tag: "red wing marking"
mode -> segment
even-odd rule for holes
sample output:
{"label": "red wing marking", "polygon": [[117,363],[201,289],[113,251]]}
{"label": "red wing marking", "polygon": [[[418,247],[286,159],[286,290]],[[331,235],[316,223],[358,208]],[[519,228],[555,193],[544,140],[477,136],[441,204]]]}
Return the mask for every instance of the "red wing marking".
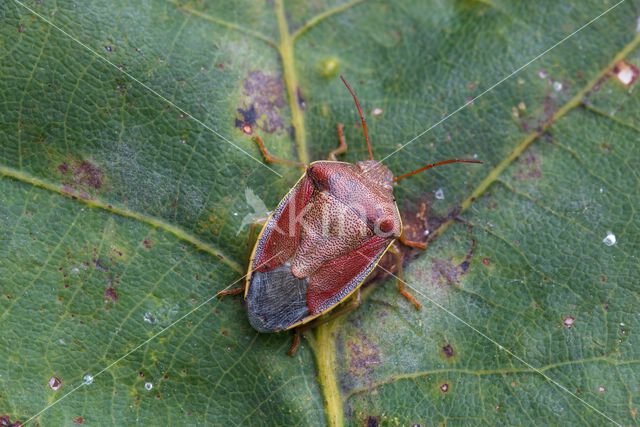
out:
{"label": "red wing marking", "polygon": [[389,239],[375,235],[359,247],[344,255],[326,262],[309,278],[310,282],[307,294],[307,304],[311,314],[317,314],[326,310],[340,302],[360,283],[364,280],[374,267],[376,262],[384,252],[389,243]]}
{"label": "red wing marking", "polygon": [[258,242],[253,264],[253,268],[262,266],[256,270],[261,272],[268,271],[284,263],[292,257],[298,246],[301,234],[301,219],[303,211],[307,205],[313,191],[313,184],[305,174],[297,184],[280,203],[272,216],[265,226],[265,231]]}

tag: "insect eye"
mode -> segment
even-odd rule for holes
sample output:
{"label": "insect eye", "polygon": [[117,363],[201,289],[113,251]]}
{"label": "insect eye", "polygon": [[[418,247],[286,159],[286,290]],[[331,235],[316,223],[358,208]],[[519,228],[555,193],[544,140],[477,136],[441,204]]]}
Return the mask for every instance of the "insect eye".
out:
{"label": "insect eye", "polygon": [[387,218],[382,220],[379,225],[380,230],[384,233],[388,233],[392,231],[394,227],[394,224],[392,220]]}

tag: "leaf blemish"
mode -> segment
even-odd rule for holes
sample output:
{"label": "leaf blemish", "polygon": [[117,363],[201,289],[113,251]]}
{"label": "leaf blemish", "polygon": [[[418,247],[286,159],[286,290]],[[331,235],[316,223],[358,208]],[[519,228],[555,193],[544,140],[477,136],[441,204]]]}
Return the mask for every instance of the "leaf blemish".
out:
{"label": "leaf blemish", "polygon": [[62,385],[62,380],[54,376],[50,378],[49,383],[48,383],[50,388],[54,391],[55,391],[59,390]]}
{"label": "leaf blemish", "polygon": [[113,302],[117,302],[118,298],[118,295],[116,289],[110,285],[105,289],[104,296],[106,300],[109,300]]}
{"label": "leaf blemish", "polygon": [[634,65],[625,61],[620,61],[615,65],[613,69],[613,73],[617,78],[618,81],[627,88],[632,86],[637,80],[640,73],[640,70]]}
{"label": "leaf blemish", "polygon": [[379,417],[375,416],[368,416],[367,419],[366,426],[369,427],[378,427],[379,425]]}
{"label": "leaf blemish", "polygon": [[445,356],[445,357],[450,358],[454,356],[455,352],[454,353],[454,348],[450,345],[452,344],[446,344],[446,345],[442,347],[442,351]]}
{"label": "leaf blemish", "polygon": [[15,427],[22,427],[22,423],[19,421],[12,422],[9,416],[7,415],[4,415],[0,416],[0,426]]}
{"label": "leaf blemish", "polygon": [[360,335],[357,340],[351,340],[346,344],[349,350],[350,370],[353,375],[359,377],[363,377],[367,376],[373,372],[374,367],[380,364],[381,360],[378,346],[373,343],[364,335]]}
{"label": "leaf blemish", "polygon": [[566,328],[571,328],[574,326],[575,322],[575,318],[571,316],[567,316],[563,318],[563,323]]}
{"label": "leaf blemish", "polygon": [[84,424],[84,418],[81,416],[79,416],[73,419],[74,424],[80,425]]}
{"label": "leaf blemish", "polygon": [[528,151],[522,158],[518,160],[518,167],[514,173],[513,178],[518,181],[525,181],[534,179],[538,179],[542,177],[542,173],[540,165],[541,163],[540,159],[534,154]]}
{"label": "leaf blemish", "polygon": [[442,393],[447,393],[449,390],[449,384],[447,383],[442,383],[439,387],[439,388]]}
{"label": "leaf blemish", "polygon": [[251,71],[243,83],[244,93],[246,98],[242,105],[237,109],[237,114],[235,122],[235,126],[241,130],[246,134],[251,134],[257,128],[269,133],[273,133],[284,128],[284,121],[281,114],[281,109],[285,107],[286,103],[284,95],[284,85],[281,77],[268,75],[260,71]]}

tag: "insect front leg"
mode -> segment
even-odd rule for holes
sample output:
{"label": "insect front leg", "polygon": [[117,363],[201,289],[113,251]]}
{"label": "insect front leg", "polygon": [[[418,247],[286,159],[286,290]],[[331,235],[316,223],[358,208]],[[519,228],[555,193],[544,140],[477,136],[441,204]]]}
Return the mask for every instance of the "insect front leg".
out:
{"label": "insect front leg", "polygon": [[413,248],[422,249],[422,250],[426,249],[426,244],[421,242],[415,241],[410,240],[405,237],[404,233],[402,233],[398,240],[402,245]]}
{"label": "insect front leg", "polygon": [[413,303],[416,309],[421,309],[421,303],[406,290],[405,287],[403,267],[403,263],[402,254],[398,247],[394,244],[389,248],[389,252],[393,254],[395,258],[396,262],[397,271],[396,276],[397,287],[400,294],[404,296],[408,300]]}
{"label": "insect front leg", "polygon": [[337,161],[337,155],[342,154],[346,152],[348,147],[345,139],[343,129],[345,124],[339,123],[337,125],[337,130],[339,142],[339,146],[335,149],[330,152],[328,156],[328,160]]}
{"label": "insect front leg", "polygon": [[264,160],[268,163],[278,163],[296,167],[305,168],[306,166],[302,163],[295,161],[281,158],[271,155],[265,146],[264,142],[260,136],[255,136],[253,139],[258,146],[263,156]]}

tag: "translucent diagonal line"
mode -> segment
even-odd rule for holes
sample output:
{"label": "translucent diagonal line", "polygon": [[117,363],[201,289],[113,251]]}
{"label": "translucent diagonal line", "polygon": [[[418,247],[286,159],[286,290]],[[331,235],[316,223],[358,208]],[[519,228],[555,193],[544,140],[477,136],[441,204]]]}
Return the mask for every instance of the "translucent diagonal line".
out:
{"label": "translucent diagonal line", "polygon": [[81,46],[93,54],[101,60],[114,68],[153,94],[179,111],[187,117],[191,119],[241,152],[281,178],[283,176],[260,160],[256,158],[239,146],[202,121],[186,111],[186,110],[164,96],[154,89],[149,86],[102,55],[95,50],[64,30],[42,15],[19,0],[12,0],[19,5]]}
{"label": "translucent diagonal line", "polygon": [[[248,273],[228,285],[224,288],[189,311],[176,320],[153,335],[108,365],[97,373],[92,375],[93,380],[147,344],[201,308],[215,298],[219,292],[227,290],[247,277]],[[53,402],[25,421],[23,425],[27,424],[35,419],[52,407],[56,405],[69,396],[81,388],[90,384],[91,383],[83,382]],[[281,251],[276,254],[259,265],[252,271],[256,270],[270,261],[280,255]]]}
{"label": "translucent diagonal line", "polygon": [[382,266],[378,263],[378,267],[398,280],[402,280],[405,285],[432,304],[457,320],[496,346],[498,349],[503,351],[523,364],[528,368],[540,375],[548,381],[567,393],[615,425],[622,427],[622,424],[617,422],[582,398],[571,391],[565,386],[550,377],[543,372],[496,341],[442,305],[422,292],[414,286],[401,279],[393,273]]}
{"label": "translucent diagonal line", "polygon": [[532,59],[489,87],[477,96],[466,102],[461,106],[438,121],[419,134],[400,146],[400,147],[379,161],[381,163],[405,148],[407,146],[447,120],[471,104],[478,99],[494,89],[546,54],[601,18],[626,1],[627,0],[622,0],[617,3],[583,25],[547,49],[542,52]]}

